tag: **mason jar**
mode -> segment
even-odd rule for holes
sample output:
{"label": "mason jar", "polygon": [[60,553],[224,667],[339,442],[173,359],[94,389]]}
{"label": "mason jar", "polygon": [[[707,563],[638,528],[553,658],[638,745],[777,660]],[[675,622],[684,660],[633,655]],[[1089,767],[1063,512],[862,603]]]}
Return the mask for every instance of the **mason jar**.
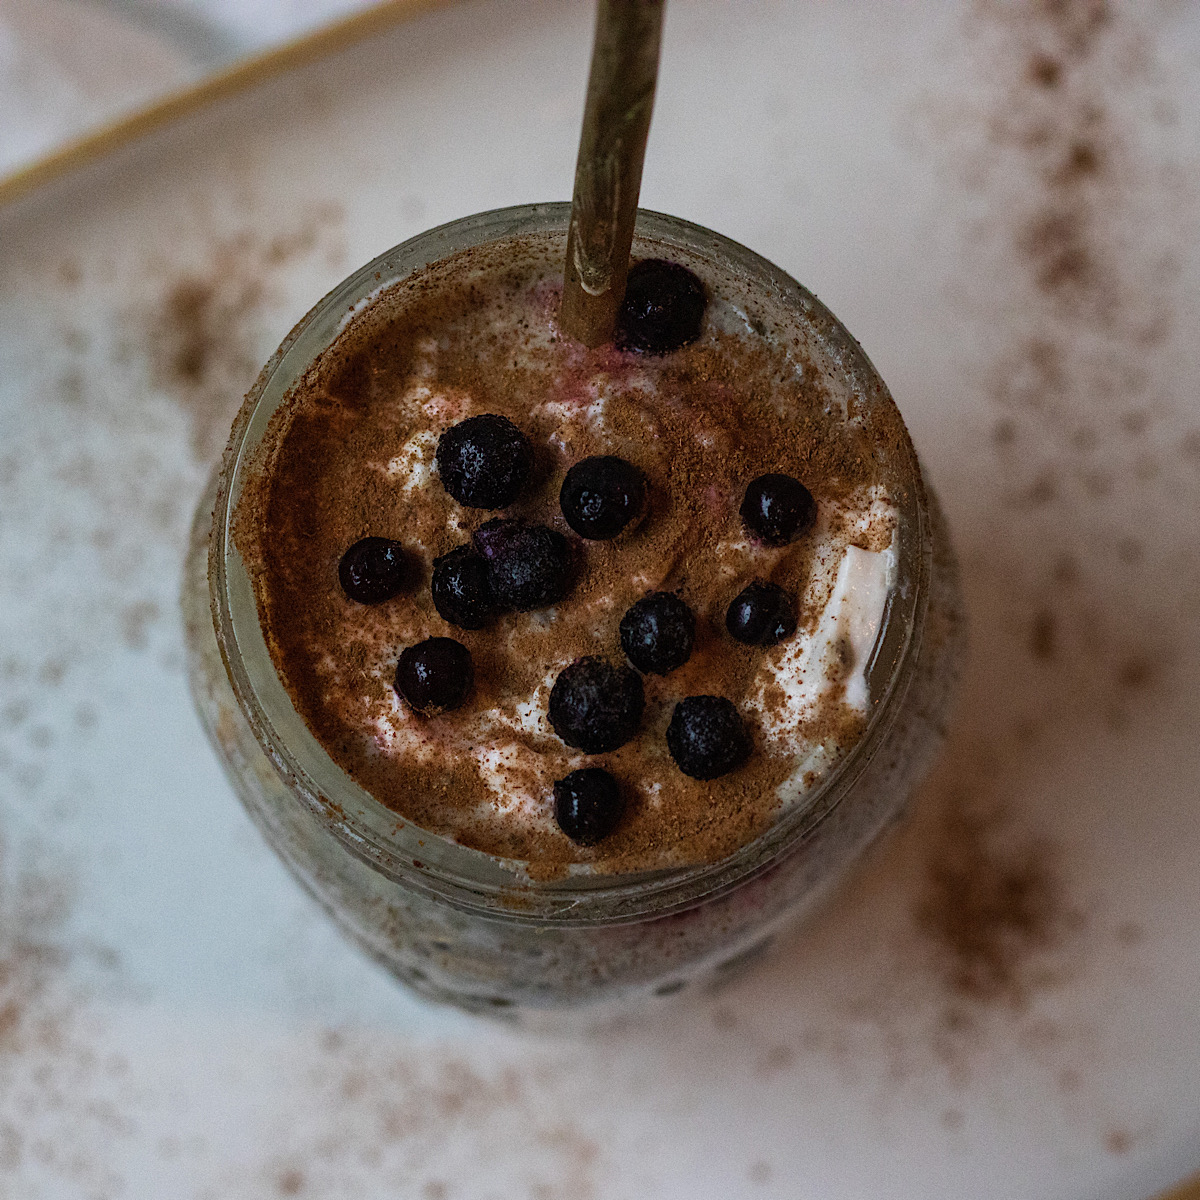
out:
{"label": "mason jar", "polygon": [[[236,418],[229,445],[195,517],[183,588],[191,686],[204,727],[239,797],[268,842],[349,937],[400,980],[426,997],[477,1012],[503,1014],[532,1023],[615,1014],[719,982],[760,956],[784,928],[811,912],[874,837],[897,817],[938,749],[963,649],[962,604],[955,561],[940,512],[909,444],[909,482],[897,504],[896,573],[866,673],[869,701],[866,727],[852,749],[799,801],[780,810],[767,830],[719,861],[616,874],[585,872],[551,880],[532,878],[522,862],[500,859],[415,826],[361,788],[330,757],[296,710],[271,658],[260,624],[254,584],[231,533],[238,500],[274,413],[300,378],[373,294],[450,255],[485,244],[536,239],[564,253],[570,205],[542,203],[467,217],[410,239],[352,274],[300,321],[266,365]],[[670,258],[752,291],[778,327],[798,326],[863,402],[892,403],[881,380],[857,342],[815,297],[775,266],[729,239],[676,218],[643,211],[638,216],[633,256]]]}

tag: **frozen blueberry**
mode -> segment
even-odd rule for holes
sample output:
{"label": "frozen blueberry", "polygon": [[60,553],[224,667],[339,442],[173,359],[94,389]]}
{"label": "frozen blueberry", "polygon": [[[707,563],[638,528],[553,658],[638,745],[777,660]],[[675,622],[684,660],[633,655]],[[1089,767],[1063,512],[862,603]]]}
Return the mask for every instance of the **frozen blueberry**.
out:
{"label": "frozen blueberry", "polygon": [[446,621],[463,629],[481,629],[495,613],[496,605],[491,588],[487,563],[473,546],[461,546],[434,560],[433,565],[431,590],[433,602],[437,611]]}
{"label": "frozen blueberry", "polygon": [[816,502],[807,488],[795,478],[781,473],[769,473],[756,478],[747,487],[740,511],[744,523],[751,533],[772,545],[784,545],[794,540],[814,524],[817,513]]}
{"label": "frozen blueberry", "polygon": [[486,509],[502,508],[513,502],[528,479],[533,463],[533,451],[528,438],[507,418],[493,414],[483,414],[459,422],[442,434],[436,452],[436,462],[443,485],[453,498],[465,506]]}
{"label": "frozen blueberry", "polygon": [[405,581],[407,570],[402,547],[398,542],[380,537],[367,537],[356,542],[343,554],[338,567],[339,580],[346,597],[362,604],[376,604],[391,598],[398,593]]}
{"label": "frozen blueberry", "polygon": [[434,637],[407,648],[400,654],[395,677],[395,688],[412,708],[424,713],[434,713],[457,708],[463,703],[473,683],[473,665],[469,650],[459,642],[450,638]]}
{"label": "frozen blueberry", "polygon": [[743,589],[729,606],[726,618],[726,628],[734,639],[745,644],[766,646],[773,645],[791,636],[795,631],[797,625],[794,600],[788,592],[775,584],[756,580]]}
{"label": "frozen blueberry", "polygon": [[527,611],[552,606],[565,597],[570,587],[570,547],[565,537],[556,531],[540,525],[528,525],[520,521],[497,518],[487,522],[474,532],[475,543],[486,562],[492,595],[500,608]]}
{"label": "frozen blueberry", "polygon": [[624,299],[618,315],[615,341],[620,348],[656,355],[667,354],[699,338],[707,298],[704,284],[696,275],[680,264],[660,259],[645,259],[634,264],[629,271]]}
{"label": "frozen blueberry", "polygon": [[567,473],[560,492],[560,507],[568,525],[581,537],[592,540],[605,540],[613,538],[644,510],[646,501],[646,480],[641,470],[624,459],[614,456],[593,456],[576,463]]}
{"label": "frozen blueberry", "polygon": [[582,845],[593,845],[607,837],[616,827],[624,813],[625,805],[617,780],[607,771],[601,768],[591,767],[573,771],[553,786],[556,821],[563,832],[573,841]]}
{"label": "frozen blueberry", "polygon": [[702,695],[689,697],[676,704],[666,735],[668,749],[679,768],[688,776],[701,780],[714,779],[731,771],[743,763],[749,755],[751,747],[750,737],[734,705],[724,697]]}
{"label": "frozen blueberry", "polygon": [[620,622],[621,645],[630,662],[641,672],[665,675],[685,663],[691,655],[695,633],[695,618],[689,606],[676,595],[665,592],[657,592],[644,597],[629,608]]}
{"label": "frozen blueberry", "polygon": [[548,709],[550,722],[556,733],[566,744],[590,754],[604,753],[616,749],[630,740],[638,730],[644,706],[642,679],[629,667],[613,665],[598,657],[582,657],[559,673],[551,691]]}

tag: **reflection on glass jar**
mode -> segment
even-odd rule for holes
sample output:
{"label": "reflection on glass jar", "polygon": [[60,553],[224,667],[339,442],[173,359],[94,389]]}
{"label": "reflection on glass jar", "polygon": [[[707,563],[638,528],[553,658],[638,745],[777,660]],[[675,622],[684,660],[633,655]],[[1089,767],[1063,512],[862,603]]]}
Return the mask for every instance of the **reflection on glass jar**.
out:
{"label": "reflection on glass jar", "polygon": [[[603,851],[549,871],[544,862],[501,856],[487,840],[433,831],[437,814],[419,825],[357,783],[312,731],[280,674],[262,627],[261,563],[246,559],[247,538],[235,535],[240,505],[274,468],[282,411],[340,337],[370,320],[382,294],[399,295],[453,274],[467,254],[526,254],[561,262],[569,205],[529,206],[473,216],[424,234],[362,268],[331,293],[299,324],[265,368],[235,424],[230,447],[195,520],[184,592],[193,688],[202,719],[240,797],[266,837],[303,884],[362,947],[417,992],[471,1010],[534,1018],[556,1012],[609,1013],[719,980],[758,957],[785,925],[810,911],[872,838],[897,815],[937,749],[962,651],[962,616],[956,568],[943,521],[903,429],[880,454],[899,483],[890,493],[886,586],[862,647],[841,626],[814,618],[804,637],[830,643],[853,668],[839,685],[841,701],[862,712],[851,744],[835,755],[807,743],[788,781],[761,797],[766,820],[713,855],[605,858]],[[717,234],[672,218],[642,213],[633,255],[681,262],[699,274],[742,335],[776,347],[802,346],[806,370],[826,380],[828,397],[844,396],[839,419],[895,411],[886,389],[855,341],[815,298],[772,265]],[[852,577],[853,552],[841,551],[834,566]]]}

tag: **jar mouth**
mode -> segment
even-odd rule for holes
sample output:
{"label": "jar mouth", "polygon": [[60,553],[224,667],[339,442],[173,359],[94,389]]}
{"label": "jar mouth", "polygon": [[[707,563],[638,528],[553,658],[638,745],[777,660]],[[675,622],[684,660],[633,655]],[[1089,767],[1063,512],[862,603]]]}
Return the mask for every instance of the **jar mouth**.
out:
{"label": "jar mouth", "polygon": [[[314,360],[329,346],[350,318],[380,292],[451,254],[515,237],[561,240],[564,254],[570,204],[552,203],[506,208],[465,217],[423,233],[382,254],[335,287],[294,328],[263,369],[235,421],[219,478],[209,559],[209,582],[216,636],[238,702],[264,752],[287,783],[296,803],[306,806],[346,848],[386,876],[457,907],[510,919],[580,924],[609,924],[667,915],[724,892],[762,872],[811,837],[848,792],[889,732],[904,695],[923,631],[931,556],[931,535],[917,458],[906,441],[912,484],[898,500],[897,575],[866,672],[871,704],[865,729],[849,752],[798,802],[782,809],[767,829],[721,861],[617,874],[581,873],[547,881],[531,878],[522,862],[497,858],[416,826],[354,782],[326,752],[297,711],[279,675],[262,630],[253,580],[233,538],[233,522],[242,490],[251,473],[263,470],[270,420]],[[814,296],[777,267],[741,245],[704,228],[667,215],[639,210],[633,250],[642,257],[664,252],[706,264],[754,289],[766,304],[795,315],[849,379],[855,392],[891,402],[885,386],[854,338]]]}

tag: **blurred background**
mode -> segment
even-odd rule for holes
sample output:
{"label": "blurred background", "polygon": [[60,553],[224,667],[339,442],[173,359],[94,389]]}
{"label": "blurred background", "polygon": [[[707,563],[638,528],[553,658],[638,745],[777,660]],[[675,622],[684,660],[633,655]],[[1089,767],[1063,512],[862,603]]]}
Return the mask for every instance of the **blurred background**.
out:
{"label": "blurred background", "polygon": [[73,141],[240,61],[304,35],[330,22],[370,7],[369,0],[0,0],[0,179]]}

